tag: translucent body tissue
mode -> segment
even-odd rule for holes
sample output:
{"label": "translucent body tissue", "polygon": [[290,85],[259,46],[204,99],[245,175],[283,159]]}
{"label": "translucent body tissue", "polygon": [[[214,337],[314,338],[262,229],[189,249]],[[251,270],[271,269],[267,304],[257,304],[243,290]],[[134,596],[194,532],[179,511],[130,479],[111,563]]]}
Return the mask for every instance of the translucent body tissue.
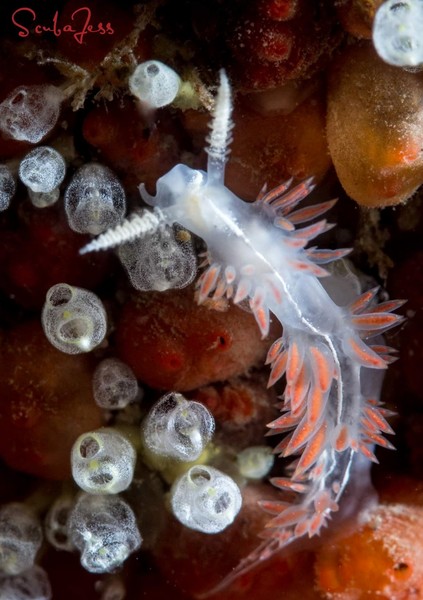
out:
{"label": "translucent body tissue", "polygon": [[373,41],[376,51],[384,61],[392,65],[402,67],[414,67],[423,63],[423,2],[419,0],[388,0],[379,7],[376,13],[373,26]]}
{"label": "translucent body tissue", "polygon": [[52,597],[51,587],[46,572],[40,567],[35,565],[30,569],[16,576],[0,576],[0,600],[50,600]]}
{"label": "translucent body tissue", "polygon": [[196,257],[191,235],[184,230],[170,227],[160,229],[155,233],[134,241],[123,244],[118,248],[118,255],[128,274],[133,286],[140,291],[149,291],[154,290],[159,291],[182,288],[190,284],[193,280],[197,272]]}
{"label": "translucent body tissue", "polygon": [[237,460],[239,472],[243,477],[251,479],[260,479],[266,476],[271,469],[274,463],[274,455],[271,448],[267,446],[252,446],[241,451],[238,455]]}
{"label": "translucent body tissue", "polygon": [[116,430],[111,428],[104,428],[96,431],[85,433],[77,439],[72,449],[71,458],[72,475],[75,481],[84,491],[94,494],[115,494],[127,489],[132,482],[136,458],[135,450],[130,442]]}
{"label": "translucent body tissue", "polygon": [[74,549],[69,537],[69,519],[75,503],[75,499],[70,495],[65,495],[56,499],[49,509],[44,524],[46,538],[52,546],[58,550],[71,551]]}
{"label": "translucent body tissue", "polygon": [[7,135],[17,140],[30,142],[34,144],[40,142],[54,127],[59,117],[62,94],[60,90],[50,85],[34,85],[16,87],[7,98],[0,103],[0,129]]}
{"label": "translucent body tissue", "polygon": [[0,510],[0,573],[7,575],[16,575],[21,573],[32,567],[37,553],[42,541],[42,532],[40,524],[37,518],[24,504],[16,503],[12,503],[3,506]]}
{"label": "translucent body tissue", "polygon": [[81,564],[88,571],[94,573],[105,573],[110,572],[122,565],[129,555],[140,547],[142,540],[135,519],[133,511],[125,501],[117,496],[102,496],[86,494],[82,494],[79,499],[71,515],[70,524],[71,539],[76,548],[81,552]]}
{"label": "translucent body tissue", "polygon": [[152,108],[158,108],[166,106],[173,102],[178,93],[181,83],[181,79],[175,71],[160,61],[150,60],[138,65],[129,80],[129,87],[132,94]]}
{"label": "translucent body tissue", "polygon": [[97,163],[88,163],[79,168],[74,175],[65,193],[65,208],[69,225],[73,230],[79,233],[89,233],[93,235],[97,235],[118,224],[124,216],[126,208],[125,192],[117,177],[109,168]]}
{"label": "translucent body tissue", "polygon": [[193,467],[189,470],[173,484],[171,491],[171,503],[174,516],[183,524],[192,529],[211,534],[220,532],[233,522],[241,507],[242,501],[240,490],[234,481],[228,476],[214,468],[202,465]]}
{"label": "translucent body tissue", "polygon": [[103,341],[107,328],[106,314],[101,301],[95,294],[88,290],[71,286],[61,282],[49,289],[46,296],[46,300],[42,312],[42,323],[45,334],[51,344],[63,352],[70,354],[89,352]]}
{"label": "translucent body tissue", "polygon": [[183,461],[193,461],[198,458],[214,434],[214,421],[213,417],[206,407],[194,401],[189,401],[179,393],[171,393],[162,397],[153,407],[145,419],[142,426],[142,433],[144,444],[154,454]]}
{"label": "translucent body tissue", "polygon": [[117,359],[110,358],[102,361],[97,367],[94,373],[93,380],[93,391],[95,402],[102,408],[109,410],[123,409],[129,404],[137,399],[139,392],[137,380],[130,367],[123,362]]}
{"label": "translucent body tissue", "polygon": [[14,178],[12,174],[6,165],[0,165],[0,211],[6,210],[9,206],[11,200],[15,193],[16,189],[16,184]]}
{"label": "translucent body tissue", "polygon": [[51,194],[62,182],[65,176],[66,166],[62,156],[53,148],[45,146],[41,146],[34,149],[25,156],[21,162],[19,168],[19,176],[22,182],[26,185],[36,198],[38,193],[47,194]]}

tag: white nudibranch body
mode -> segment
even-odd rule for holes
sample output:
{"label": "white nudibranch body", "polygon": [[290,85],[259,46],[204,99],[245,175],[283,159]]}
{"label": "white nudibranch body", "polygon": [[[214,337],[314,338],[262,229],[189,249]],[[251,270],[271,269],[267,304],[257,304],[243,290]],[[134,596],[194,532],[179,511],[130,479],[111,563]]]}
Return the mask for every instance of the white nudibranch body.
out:
{"label": "white nudibranch body", "polygon": [[42,310],[42,325],[46,336],[52,345],[63,352],[69,354],[76,354],[89,352],[102,342],[106,334],[107,326],[106,314],[101,300],[91,291],[71,286],[65,283],[61,283],[53,286],[48,290],[45,303]]}
{"label": "white nudibranch body", "polygon": [[387,0],[376,10],[373,26],[373,44],[380,57],[389,64],[400,67],[415,67],[423,64],[423,0]]}
{"label": "white nudibranch body", "polygon": [[77,485],[87,493],[96,494],[117,494],[127,489],[132,482],[136,459],[136,455],[133,445],[118,430],[111,428],[105,428],[83,434],[74,443],[71,454],[71,461],[72,475]]}
{"label": "white nudibranch body", "polygon": [[169,393],[161,398],[152,408],[144,420],[142,427],[142,439],[144,444],[152,454],[185,462],[196,461],[213,436],[214,430],[214,418],[205,406],[197,402],[188,400],[178,393]]}
{"label": "white nudibranch body", "polygon": [[132,94],[152,109],[160,108],[171,104],[178,94],[181,83],[181,79],[175,71],[165,64],[156,60],[149,60],[138,65],[132,74],[129,79],[129,88]]}
{"label": "white nudibranch body", "polygon": [[237,485],[229,476],[210,466],[201,465],[192,467],[173,484],[170,495],[173,514],[180,522],[191,529],[210,534],[220,533],[233,522],[242,505],[242,498],[241,493]]}

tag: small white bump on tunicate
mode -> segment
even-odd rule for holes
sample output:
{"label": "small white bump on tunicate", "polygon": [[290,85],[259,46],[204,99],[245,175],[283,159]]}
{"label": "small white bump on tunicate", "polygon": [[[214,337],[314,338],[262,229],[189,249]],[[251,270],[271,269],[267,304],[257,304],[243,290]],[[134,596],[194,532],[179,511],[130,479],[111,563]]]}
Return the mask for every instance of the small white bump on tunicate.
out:
{"label": "small white bump on tunicate", "polygon": [[0,576],[0,600],[51,600],[52,596],[52,592],[47,573],[40,567],[36,565],[28,570],[18,575]]}
{"label": "small white bump on tunicate", "polygon": [[46,538],[51,545],[58,550],[69,551],[73,551],[74,547],[69,538],[69,518],[75,504],[75,500],[73,496],[69,495],[63,495],[56,499],[50,507],[45,518],[44,527]]}
{"label": "small white bump on tunicate", "polygon": [[134,288],[141,291],[164,291],[168,289],[178,289],[188,286],[193,280],[197,272],[197,266],[196,255],[191,235],[181,228],[165,226],[153,233],[148,234],[141,238],[120,245],[118,249],[118,255],[128,274]]}
{"label": "small white bump on tunicate", "polygon": [[35,558],[42,541],[42,533],[41,526],[37,518],[34,514],[25,504],[17,503],[11,503],[0,507],[0,573],[7,575],[17,575],[31,568],[34,564]]}
{"label": "small white bump on tunicate", "polygon": [[88,493],[97,494],[115,494],[123,491],[129,487],[133,478],[136,459],[136,455],[133,445],[118,431],[111,428],[105,428],[83,434],[74,443],[71,453],[71,462],[72,476],[79,487]]}
{"label": "small white bump on tunicate", "polygon": [[51,344],[63,352],[70,354],[75,354],[89,352],[102,342],[107,330],[106,314],[101,300],[91,291],[71,286],[65,283],[60,283],[53,286],[48,290],[45,303],[42,310],[42,323],[45,334]]}
{"label": "small white bump on tunicate", "polygon": [[61,154],[51,147],[45,146],[40,146],[29,152],[22,160],[19,167],[19,176],[22,182],[33,192],[49,193],[56,189],[62,182],[65,176],[66,166]]}
{"label": "small white bump on tunicate", "polygon": [[143,442],[150,452],[156,455],[187,462],[196,460],[201,454],[213,435],[215,426],[213,416],[204,405],[194,401],[189,401],[182,395],[178,393],[169,393],[161,398],[152,408],[146,417],[142,425],[142,436]]}
{"label": "small white bump on tunicate", "polygon": [[54,128],[60,113],[60,107],[63,97],[61,90],[51,85],[34,85],[32,86],[20,86],[14,89],[0,104],[0,131],[16,140],[38,143]]}
{"label": "small white bump on tunicate", "polygon": [[242,503],[241,493],[236,483],[227,475],[212,467],[203,465],[192,467],[174,483],[171,489],[171,505],[174,516],[184,525],[191,529],[211,534],[220,532],[232,523],[240,510]]}
{"label": "small white bump on tunicate", "polygon": [[11,200],[15,193],[16,189],[16,183],[14,178],[12,174],[6,165],[0,165],[0,211],[6,210],[9,206]]}
{"label": "small white bump on tunicate", "polygon": [[108,573],[121,566],[128,556],[139,548],[142,542],[133,511],[125,501],[117,496],[111,495],[100,495],[82,494],[71,514],[69,527],[72,544],[81,552],[81,564],[88,571],[94,573]]}
{"label": "small white bump on tunicate", "polygon": [[252,446],[240,452],[237,457],[237,462],[239,471],[242,476],[249,479],[260,479],[268,475],[274,463],[274,455],[271,448],[267,446]]}
{"label": "small white bump on tunicate", "polygon": [[132,94],[151,108],[158,108],[166,106],[172,103],[178,94],[181,84],[181,79],[175,71],[165,64],[159,61],[151,60],[139,64],[129,78],[129,88]]}
{"label": "small white bump on tunicate", "polygon": [[373,26],[373,44],[380,57],[389,64],[401,67],[415,67],[423,64],[423,0],[386,0],[378,9],[375,15]]}
{"label": "small white bump on tunicate", "polygon": [[139,389],[137,380],[133,372],[128,365],[117,359],[113,358],[109,358],[103,360],[97,367],[93,376],[93,391],[94,399],[97,405],[104,409],[109,410],[123,409],[129,404],[135,401],[139,395]]}
{"label": "small white bump on tunicate", "polygon": [[79,233],[88,233],[94,235],[98,235],[110,228],[117,226],[124,216],[126,209],[126,199],[124,190],[117,177],[108,167],[97,163],[88,163],[79,168],[72,178],[65,192],[65,208],[69,225],[73,230]]}

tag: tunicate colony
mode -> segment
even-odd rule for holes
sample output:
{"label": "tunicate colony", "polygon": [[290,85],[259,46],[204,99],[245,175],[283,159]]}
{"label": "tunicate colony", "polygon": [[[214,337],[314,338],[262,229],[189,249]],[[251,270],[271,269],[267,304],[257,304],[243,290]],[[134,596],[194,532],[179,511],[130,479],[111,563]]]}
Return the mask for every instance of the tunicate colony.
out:
{"label": "tunicate colony", "polygon": [[[49,510],[45,521],[46,537],[55,548],[68,551],[79,549],[83,566],[93,573],[109,572],[123,563],[127,556],[140,546],[141,539],[133,512],[125,501],[116,495],[131,486],[136,462],[136,450],[125,434],[109,427],[83,434],[75,441],[71,458],[73,479],[84,492],[76,499],[72,494],[59,497]],[[156,403],[145,418],[142,427],[142,444],[149,457],[189,463],[198,459],[212,438],[214,431],[214,418],[202,404],[187,400],[180,394],[169,393]],[[175,226],[164,228],[148,237],[120,246],[118,253],[134,287],[140,290],[161,290],[184,287],[191,283],[197,271],[196,258],[192,237],[185,231]],[[88,353],[104,341],[107,330],[106,313],[101,301],[93,292],[59,282],[48,290],[42,314],[44,332],[51,344],[66,354]],[[204,467],[199,476],[191,470],[174,484],[171,493],[174,515],[187,526],[208,533],[219,532],[233,521],[241,505],[240,489],[231,478],[211,467]],[[125,193],[113,171],[98,163],[89,163],[79,168],[73,175],[64,193],[65,210],[70,227],[77,232],[97,235],[119,223],[126,213]],[[43,580],[43,571],[33,564],[42,538],[40,526],[37,519],[28,530],[31,517],[24,505],[4,507],[3,578],[0,594],[12,585],[24,589],[27,579],[18,580],[16,576],[24,572],[29,582],[35,580],[45,587],[43,598],[49,598],[48,582]],[[51,86],[33,86],[29,88],[17,88],[0,106],[4,115],[2,127],[10,136],[35,143],[40,141],[57,122],[60,105],[60,93]],[[26,154],[19,164],[19,178],[27,188],[31,201],[36,208],[48,207],[57,201],[66,172],[66,163],[54,147],[40,146]],[[104,410],[121,410],[141,397],[137,381],[129,367],[119,360],[110,358],[99,363],[93,378],[93,393],[96,403]],[[180,80],[176,73],[157,60],[139,66],[130,81],[131,91],[146,103],[157,108],[171,103],[178,91]],[[1,210],[8,208],[16,188],[14,177],[6,165],[1,165]],[[11,510],[16,512],[16,525],[5,527]],[[206,500],[215,494],[217,498],[209,505]]]}
{"label": "tunicate colony", "polygon": [[[80,552],[82,565],[92,573],[107,573],[117,568],[140,547],[142,540],[134,513],[127,502],[117,495],[131,485],[136,467],[136,449],[126,435],[117,430],[105,428],[83,434],[75,443],[71,459],[74,480],[83,491],[76,497],[59,498],[47,514],[45,526],[47,539],[57,548],[70,551],[76,548]],[[144,419],[141,430],[141,445],[148,454],[170,461],[186,462],[188,469],[173,482],[170,492],[170,502],[174,516],[187,527],[205,533],[220,532],[233,522],[242,505],[241,491],[233,479],[212,466],[201,464],[190,467],[189,463],[199,459],[212,439],[215,425],[211,413],[202,405],[176,393],[169,393],[155,403]],[[44,570],[33,564],[42,539],[40,524],[25,506],[16,505],[4,506],[0,512],[0,600],[48,600],[52,596]],[[192,282],[197,270],[193,240],[180,228],[174,226],[121,246],[118,255],[136,289],[146,291],[182,288]],[[42,314],[43,329],[50,343],[63,352],[73,354],[89,352],[103,343],[107,333],[106,311],[101,301],[93,292],[59,282],[48,291]],[[98,163],[88,163],[75,171],[65,191],[64,200],[69,225],[75,232],[97,235],[119,224],[126,214],[125,192],[117,177],[109,168]],[[49,85],[16,88],[0,105],[0,127],[4,133],[16,140],[38,143],[51,131],[58,121],[63,96],[59,89]],[[374,25],[374,44],[381,57],[392,65],[414,66],[423,63],[423,51],[417,33],[423,28],[422,3],[411,0],[399,3],[388,0],[379,10]],[[48,146],[40,146],[27,154],[20,163],[19,176],[34,206],[43,208],[57,201],[66,172],[65,161],[58,151]],[[105,410],[122,410],[140,397],[136,379],[128,366],[115,359],[106,359],[97,368],[93,382],[95,402]],[[129,88],[133,95],[153,109],[169,105],[178,96],[181,80],[173,70],[158,61],[149,61],[138,66],[129,80]],[[239,456],[239,472],[242,477],[259,478],[267,474],[274,462],[266,447],[248,449]],[[14,177],[6,165],[0,165],[0,211],[8,208],[16,187]]]}

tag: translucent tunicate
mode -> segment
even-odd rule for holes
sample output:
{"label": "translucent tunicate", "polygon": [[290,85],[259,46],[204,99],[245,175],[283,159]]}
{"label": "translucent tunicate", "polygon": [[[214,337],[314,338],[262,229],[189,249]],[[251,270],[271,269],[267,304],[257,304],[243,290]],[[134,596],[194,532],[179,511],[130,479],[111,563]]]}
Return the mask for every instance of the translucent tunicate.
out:
{"label": "translucent tunicate", "polygon": [[26,505],[18,503],[12,503],[3,506],[0,510],[0,573],[8,575],[16,575],[21,573],[32,567],[34,563],[35,557],[42,541],[42,531],[39,521],[33,513]]}
{"label": "translucent tunicate", "polygon": [[139,393],[138,382],[133,372],[128,365],[117,359],[110,358],[102,361],[97,367],[93,376],[93,393],[96,404],[102,408],[109,410],[123,409],[129,404],[135,401]]}
{"label": "translucent tunicate", "polygon": [[56,499],[49,509],[44,524],[46,538],[53,547],[59,550],[72,551],[74,547],[69,538],[69,520],[71,512],[74,508],[75,502],[74,498],[70,495],[64,495]]}
{"label": "translucent tunicate", "polygon": [[150,60],[138,65],[129,79],[129,87],[132,94],[152,108],[158,108],[166,106],[173,102],[179,91],[181,83],[181,79],[175,71],[163,63],[155,60]]}
{"label": "translucent tunicate", "polygon": [[243,477],[251,479],[260,479],[266,476],[271,469],[274,463],[274,456],[271,448],[267,446],[254,446],[245,449],[238,454],[237,460],[239,472]]}
{"label": "translucent tunicate", "polygon": [[14,89],[0,105],[0,129],[7,135],[16,140],[27,141],[31,143],[38,143],[50,132],[57,122],[60,112],[60,105],[63,98],[62,93],[59,89],[51,85],[35,85],[31,86],[21,86]]}
{"label": "translucent tunicate", "polygon": [[191,235],[186,231],[180,228],[167,226],[154,233],[133,241],[120,245],[118,249],[118,255],[123,265],[126,269],[133,286],[140,291],[163,291],[169,289],[177,289],[185,287],[191,283],[195,277],[197,271],[196,256]]}
{"label": "translucent tunicate", "polygon": [[117,430],[110,428],[105,428],[83,434],[74,443],[71,454],[71,465],[73,478],[79,487],[88,493],[97,494],[116,494],[128,488],[132,481],[134,472],[136,457],[135,451],[131,443],[121,434]]}
{"label": "translucent tunicate", "polygon": [[240,490],[234,481],[228,476],[214,468],[202,465],[192,467],[173,484],[171,491],[171,502],[173,514],[181,523],[190,528],[205,533],[217,533],[223,530],[233,522],[242,505],[242,498]]}
{"label": "translucent tunicate", "polygon": [[33,192],[38,192],[49,193],[56,189],[62,182],[64,178],[66,170],[66,166],[61,154],[51,147],[45,146],[40,146],[29,152],[22,160],[19,167],[19,176],[22,182]]}
{"label": "translucent tunicate", "polygon": [[0,165],[0,211],[6,210],[9,206],[12,198],[15,193],[16,189],[16,184],[13,176],[10,171],[6,165]]}
{"label": "translucent tunicate", "polygon": [[72,542],[81,553],[81,564],[88,571],[94,573],[104,573],[111,572],[122,564],[130,554],[139,548],[142,540],[138,530],[133,511],[126,502],[117,496],[111,495],[97,496],[99,495],[82,494],[72,512],[70,520],[70,533]]}
{"label": "translucent tunicate", "polygon": [[92,292],[81,288],[73,287],[65,283],[55,285],[48,290],[42,312],[42,323],[45,334],[51,344],[63,352],[70,354],[75,354],[89,352],[103,341],[107,330],[106,314],[101,300]]}
{"label": "translucent tunicate", "polygon": [[413,67],[423,63],[423,4],[422,0],[388,0],[380,6],[375,15],[373,27],[373,41],[376,51],[384,61],[392,65],[402,67]]}
{"label": "translucent tunicate", "polygon": [[52,597],[51,587],[46,572],[40,567],[36,565],[30,569],[18,575],[12,576],[0,576],[0,600],[50,600]]}
{"label": "translucent tunicate", "polygon": [[44,208],[52,205],[56,203],[60,196],[60,192],[59,188],[56,188],[50,192],[33,192],[32,190],[28,190],[28,195],[33,205],[38,208]]}
{"label": "translucent tunicate", "polygon": [[123,577],[117,574],[116,575],[112,575],[105,579],[97,581],[95,587],[98,594],[100,594],[98,600],[124,600],[128,598],[126,586]]}
{"label": "translucent tunicate", "polygon": [[65,193],[65,208],[69,225],[73,230],[79,233],[89,233],[93,235],[97,235],[118,224],[124,216],[126,208],[125,192],[116,175],[107,167],[97,163],[88,163],[79,168],[74,175]]}
{"label": "translucent tunicate", "polygon": [[182,395],[178,393],[169,393],[161,398],[152,408],[144,420],[142,427],[143,442],[150,452],[157,455],[184,461],[193,461],[198,458],[214,434],[214,418],[204,405],[194,401],[189,401]]}

